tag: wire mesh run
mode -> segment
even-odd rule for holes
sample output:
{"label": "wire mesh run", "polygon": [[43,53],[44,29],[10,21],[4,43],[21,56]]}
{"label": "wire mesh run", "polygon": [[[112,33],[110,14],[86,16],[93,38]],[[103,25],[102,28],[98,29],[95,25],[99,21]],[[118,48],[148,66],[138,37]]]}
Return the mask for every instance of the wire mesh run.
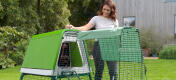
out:
{"label": "wire mesh run", "polygon": [[121,34],[117,36],[114,36],[106,38],[98,38],[98,40],[96,40],[94,44],[93,51],[92,56],[93,54],[94,63],[95,69],[94,67],[95,74],[94,79],[97,80],[136,80],[145,80],[145,69],[143,61],[143,58],[140,45],[139,34],[138,30],[134,28],[124,28],[123,30],[122,28]]}
{"label": "wire mesh run", "polygon": [[139,34],[137,29],[133,28],[126,28],[128,29],[123,29],[121,36],[121,48],[119,50],[120,55],[119,59],[120,57],[119,64],[119,79],[122,80],[143,80],[147,79],[145,77],[145,70],[144,66],[142,53],[140,45]]}

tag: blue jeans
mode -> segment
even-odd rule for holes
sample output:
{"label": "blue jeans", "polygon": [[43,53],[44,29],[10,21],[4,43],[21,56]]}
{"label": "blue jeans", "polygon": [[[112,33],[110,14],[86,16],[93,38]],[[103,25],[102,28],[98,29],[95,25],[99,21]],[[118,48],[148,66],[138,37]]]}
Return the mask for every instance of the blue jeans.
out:
{"label": "blue jeans", "polygon": [[[95,65],[95,71],[96,69],[95,74],[95,80],[102,80],[102,78],[104,67],[104,62],[101,57],[100,48],[98,41],[97,40],[94,44],[93,50],[93,54],[92,52],[93,56]],[[106,61],[107,65],[109,70],[110,80],[117,80],[117,69],[118,65],[117,67],[117,61]]]}

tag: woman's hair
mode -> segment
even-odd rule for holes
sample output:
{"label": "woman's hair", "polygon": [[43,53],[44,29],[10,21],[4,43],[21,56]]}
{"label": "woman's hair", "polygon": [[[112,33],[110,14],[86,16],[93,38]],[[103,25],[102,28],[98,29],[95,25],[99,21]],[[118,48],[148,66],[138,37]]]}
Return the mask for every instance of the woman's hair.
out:
{"label": "woman's hair", "polygon": [[111,10],[110,16],[111,20],[112,18],[115,22],[117,18],[116,9],[116,7],[112,0],[105,0],[105,1],[101,6],[97,13],[99,15],[103,15],[103,14],[102,10],[104,5],[105,5],[109,6]]}

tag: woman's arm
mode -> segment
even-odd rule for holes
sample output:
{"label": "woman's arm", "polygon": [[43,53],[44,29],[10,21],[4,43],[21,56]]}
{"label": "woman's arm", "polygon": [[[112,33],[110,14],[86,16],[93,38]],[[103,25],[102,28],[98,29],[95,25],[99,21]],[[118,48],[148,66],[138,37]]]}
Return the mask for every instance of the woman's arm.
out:
{"label": "woman's arm", "polygon": [[76,29],[82,31],[86,31],[91,29],[91,27],[92,29],[94,25],[90,22],[89,23],[83,26],[77,27],[72,26],[74,25],[67,25],[66,28],[72,29]]}

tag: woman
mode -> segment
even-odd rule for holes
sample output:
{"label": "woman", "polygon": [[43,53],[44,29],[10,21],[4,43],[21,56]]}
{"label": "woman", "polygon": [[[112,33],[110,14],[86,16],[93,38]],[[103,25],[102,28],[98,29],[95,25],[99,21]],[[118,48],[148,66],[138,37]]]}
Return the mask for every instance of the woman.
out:
{"label": "woman", "polygon": [[[119,27],[119,24],[116,15],[117,17],[116,13],[116,9],[115,4],[111,1],[105,1],[103,5],[101,6],[99,11],[97,12],[98,16],[94,16],[89,22],[89,23],[83,26],[79,27],[75,27],[72,25],[67,25],[66,28],[73,29],[77,29],[82,31],[86,31],[91,29],[91,28],[95,27],[96,30],[103,29],[118,27]],[[95,74],[95,80],[102,80],[103,71],[104,67],[104,62],[101,57],[100,48],[98,42],[98,41],[96,38],[94,45],[93,52],[93,56],[95,64],[96,71]],[[106,61],[108,66],[110,77],[111,80],[117,80],[117,62],[115,61]]]}

